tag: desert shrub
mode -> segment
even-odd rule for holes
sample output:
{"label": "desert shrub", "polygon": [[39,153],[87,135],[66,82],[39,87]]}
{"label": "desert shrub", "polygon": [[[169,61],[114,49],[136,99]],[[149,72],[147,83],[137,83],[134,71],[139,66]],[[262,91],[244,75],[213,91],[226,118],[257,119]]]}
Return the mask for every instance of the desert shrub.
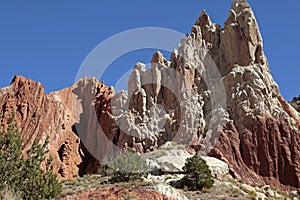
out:
{"label": "desert shrub", "polygon": [[121,155],[117,157],[117,158],[107,162],[103,163],[100,168],[98,173],[104,176],[109,176],[111,177],[110,182],[112,183],[133,181],[142,180],[142,178],[146,176],[148,169],[147,165],[145,160],[134,152],[130,150],[128,150]]}
{"label": "desert shrub", "polygon": [[181,181],[183,187],[189,190],[200,190],[204,188],[210,188],[213,186],[214,182],[213,177],[212,179],[211,171],[206,163],[206,161],[199,156],[197,155],[187,159],[184,167],[185,175]]}
{"label": "desert shrub", "polygon": [[102,163],[98,171],[98,174],[104,177],[110,177],[114,175],[115,171],[115,169],[111,168],[108,163]]}
{"label": "desert shrub", "polygon": [[[57,195],[61,192],[62,184],[57,180],[52,168],[51,164],[52,158],[46,159],[46,155],[48,151],[47,147],[49,142],[49,137],[43,144],[39,144],[35,140],[32,146],[27,152],[26,158],[22,155],[23,142],[22,138],[18,130],[13,116],[8,121],[9,128],[6,130],[1,129],[0,134],[0,191],[8,187],[15,192],[19,193],[23,199],[48,199]],[[43,163],[45,166],[45,170],[40,169]]]}

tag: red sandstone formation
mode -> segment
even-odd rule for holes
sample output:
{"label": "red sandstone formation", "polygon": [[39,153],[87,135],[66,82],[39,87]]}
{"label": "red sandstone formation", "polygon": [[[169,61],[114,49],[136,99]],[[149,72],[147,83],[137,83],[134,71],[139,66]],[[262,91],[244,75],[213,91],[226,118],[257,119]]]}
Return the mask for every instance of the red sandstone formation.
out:
{"label": "red sandstone formation", "polygon": [[[113,93],[113,89],[108,87],[94,79],[82,79],[69,88],[46,95],[41,84],[20,76],[15,76],[10,86],[0,89],[0,101],[2,118],[1,123],[3,126],[7,126],[7,120],[14,112],[16,117],[16,121],[24,140],[24,150],[28,150],[35,139],[42,143],[48,135],[50,138],[50,142],[49,146],[50,154],[54,159],[53,163],[55,172],[62,178],[70,178],[77,177],[81,169],[82,173],[89,172],[94,172],[93,165],[98,164],[82,146],[80,138],[76,134],[76,123],[80,122],[80,116],[82,108],[81,104],[76,104],[79,95],[74,94],[78,91],[86,91],[86,96],[81,95],[80,98],[86,98],[86,104],[101,106],[100,110],[104,112],[104,108],[108,102]],[[98,117],[103,125],[110,123],[105,114]],[[110,125],[106,127],[110,130]],[[95,111],[94,106],[92,111]]]}
{"label": "red sandstone formation", "polygon": [[[129,79],[127,92],[121,92],[114,95],[113,89],[106,86],[95,79],[83,78],[69,88],[46,95],[41,84],[16,75],[11,85],[0,90],[0,112],[4,117],[0,123],[6,127],[6,120],[12,112],[16,112],[16,120],[24,141],[24,150],[28,149],[35,138],[42,142],[48,135],[50,139],[49,152],[54,158],[54,168],[61,178],[70,178],[86,173],[96,172],[100,160],[106,155],[116,153],[115,148],[132,147],[141,153],[155,149],[166,142],[171,140],[194,147],[199,153],[208,153],[228,163],[234,176],[250,183],[260,183],[282,188],[300,187],[300,126],[299,114],[282,97],[277,86],[270,73],[270,69],[262,47],[262,40],[257,22],[251,9],[245,0],[234,0],[223,28],[211,22],[207,13],[203,12],[192,28],[192,33],[183,38],[178,49],[173,52],[169,62],[157,51],[151,62],[151,67],[148,71],[143,63],[137,63]],[[208,148],[210,143],[215,144],[214,148]]]}

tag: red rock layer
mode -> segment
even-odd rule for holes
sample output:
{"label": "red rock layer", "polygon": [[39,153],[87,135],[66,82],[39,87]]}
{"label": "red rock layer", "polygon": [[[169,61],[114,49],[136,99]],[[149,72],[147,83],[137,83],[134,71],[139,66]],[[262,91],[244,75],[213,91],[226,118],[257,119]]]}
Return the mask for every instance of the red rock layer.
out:
{"label": "red rock layer", "polygon": [[[76,123],[82,122],[81,115],[82,105],[77,103],[79,98],[84,99],[91,109],[90,114],[84,117],[94,117],[96,103],[98,109],[104,112],[106,105],[113,93],[113,89],[108,87],[94,79],[83,79],[72,86],[63,90],[46,95],[42,84],[20,76],[15,76],[10,86],[0,89],[0,112],[2,116],[1,125],[7,128],[7,119],[14,113],[19,130],[24,140],[24,152],[31,147],[34,140],[43,142],[48,135],[50,138],[49,148],[50,154],[53,158],[54,171],[59,175],[59,178],[72,178],[77,177],[80,173],[95,172],[95,166],[99,163],[88,153],[76,132]],[[99,118],[106,131],[110,130],[111,126],[106,126],[106,123],[112,124],[103,113]],[[75,91],[85,91],[85,93],[75,95]],[[89,131],[87,128],[93,124],[89,123],[83,131]]]}

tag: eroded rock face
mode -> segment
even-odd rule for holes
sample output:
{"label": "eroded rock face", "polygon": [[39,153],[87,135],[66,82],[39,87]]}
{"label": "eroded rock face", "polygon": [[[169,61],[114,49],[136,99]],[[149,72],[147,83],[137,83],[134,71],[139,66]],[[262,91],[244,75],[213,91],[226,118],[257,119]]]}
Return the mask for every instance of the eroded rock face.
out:
{"label": "eroded rock face", "polygon": [[300,126],[299,113],[283,99],[275,82],[271,76],[267,60],[263,53],[262,40],[254,14],[245,0],[234,0],[223,28],[219,25],[212,23],[207,13],[203,12],[192,28],[192,32],[182,39],[178,49],[173,52],[168,62],[159,51],[155,53],[151,61],[151,68],[147,70],[145,64],[137,63],[129,79],[128,86],[128,93],[123,91],[114,95],[113,88],[109,88],[95,79],[84,78],[69,88],[46,95],[41,84],[22,77],[15,77],[11,85],[0,90],[0,110],[4,117],[1,123],[5,126],[5,120],[12,111],[16,112],[17,122],[25,142],[25,149],[29,148],[35,138],[42,141],[50,135],[50,154],[54,157],[55,171],[63,178],[75,177],[79,174],[95,172],[100,160],[107,155],[116,153],[116,149],[134,148],[138,153],[145,153],[156,149],[168,141],[172,141],[192,147],[200,154],[213,156],[226,162],[229,166],[229,172],[235,177],[250,183],[259,183],[287,189],[291,187],[300,187]]}
{"label": "eroded rock face", "polygon": [[[218,143],[215,148],[210,154],[228,161],[228,162],[242,178],[251,182],[268,183],[279,188],[281,184],[297,187],[300,187],[300,169],[298,164],[300,160],[299,153],[300,146],[299,141],[299,120],[298,115],[295,111],[281,96],[277,85],[270,74],[267,62],[262,51],[262,46],[260,34],[252,11],[247,3],[235,1],[232,6],[232,9],[221,33],[230,35],[223,41],[233,43],[231,48],[229,44],[223,46],[219,45],[215,51],[224,52],[225,62],[221,61],[222,65],[218,65],[221,72],[226,90],[228,111],[232,121],[227,124],[221,132],[221,136]],[[241,42],[243,47],[247,47],[247,52],[241,47],[236,48],[237,42]],[[241,36],[232,30],[242,31],[243,36]],[[213,56],[214,60],[218,63],[218,59]],[[222,44],[222,35],[221,37],[220,44]],[[210,43],[209,39],[204,39]],[[215,45],[212,45],[214,50]]]}
{"label": "eroded rock face", "polygon": [[[126,113],[127,127],[124,131],[133,136],[134,141],[138,141],[145,152],[149,149],[154,149],[167,141],[171,140],[191,146],[201,153],[212,155],[227,162],[233,175],[246,181],[264,184],[267,183],[276,187],[300,187],[300,169],[299,164],[300,159],[299,114],[281,96],[277,85],[271,76],[267,60],[263,52],[262,38],[254,15],[248,3],[243,0],[234,0],[223,28],[219,25],[213,24],[205,11],[201,15],[192,28],[192,33],[181,40],[178,51],[173,51],[170,63],[158,51],[153,55],[151,68],[147,71],[142,63],[138,63],[131,76],[128,87],[129,94],[126,98],[123,109]],[[159,113],[163,111],[165,118],[161,119]],[[157,115],[148,112],[153,108]],[[213,149],[207,147],[215,145]]]}
{"label": "eroded rock face", "polygon": [[1,123],[1,125],[7,126],[6,121],[14,111],[19,130],[23,136],[24,142],[24,152],[30,147],[35,139],[41,142],[45,140],[46,136],[50,136],[50,142],[49,146],[50,152],[54,159],[54,170],[59,173],[62,177],[71,178],[78,175],[78,170],[77,165],[79,165],[81,160],[78,154],[79,146],[79,138],[75,135],[67,124],[71,117],[66,110],[65,105],[60,102],[46,96],[43,86],[39,83],[33,81],[24,77],[16,76],[9,87],[1,89],[0,94],[1,113],[3,117]]}
{"label": "eroded rock face", "polygon": [[254,15],[249,5],[246,1],[233,1],[228,18],[224,24],[224,28],[217,24],[213,24],[205,11],[204,10],[196,22],[192,30],[195,35],[203,38],[207,42],[212,57],[219,68],[222,75],[229,73],[235,64],[242,66],[247,66],[253,64],[266,64],[266,60],[262,48],[262,40],[258,26]]}
{"label": "eroded rock face", "polygon": [[[59,178],[72,178],[76,177],[81,173],[94,172],[98,162],[84,149],[84,144],[88,144],[91,141],[82,141],[83,137],[79,138],[77,130],[89,132],[88,128],[93,129],[93,124],[98,124],[98,118],[102,127],[105,127],[105,131],[112,130],[109,118],[105,111],[109,109],[107,105],[111,96],[113,93],[113,89],[108,87],[94,79],[82,79],[69,88],[46,95],[43,86],[39,83],[20,76],[15,76],[10,86],[0,89],[0,111],[2,116],[1,125],[7,128],[7,119],[14,113],[19,130],[24,140],[24,152],[30,148],[35,139],[42,143],[48,135],[50,140],[49,146],[50,154],[53,158],[54,171],[59,175]],[[94,118],[96,109],[103,110]],[[86,124],[89,120],[88,126],[82,127],[78,124]],[[91,110],[86,111],[87,107]],[[104,141],[103,139],[98,141]]]}

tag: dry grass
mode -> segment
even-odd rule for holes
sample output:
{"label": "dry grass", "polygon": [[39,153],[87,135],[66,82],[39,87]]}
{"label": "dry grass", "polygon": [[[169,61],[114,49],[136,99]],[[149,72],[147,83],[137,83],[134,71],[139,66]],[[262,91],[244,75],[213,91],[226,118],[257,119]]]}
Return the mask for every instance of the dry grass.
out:
{"label": "dry grass", "polygon": [[141,181],[123,182],[112,184],[109,183],[109,177],[103,177],[99,175],[87,175],[85,176],[77,179],[71,180],[67,180],[63,181],[63,189],[61,197],[74,194],[92,189],[95,189],[107,186],[114,186],[133,187],[141,187],[148,186],[152,184],[151,182]]}

